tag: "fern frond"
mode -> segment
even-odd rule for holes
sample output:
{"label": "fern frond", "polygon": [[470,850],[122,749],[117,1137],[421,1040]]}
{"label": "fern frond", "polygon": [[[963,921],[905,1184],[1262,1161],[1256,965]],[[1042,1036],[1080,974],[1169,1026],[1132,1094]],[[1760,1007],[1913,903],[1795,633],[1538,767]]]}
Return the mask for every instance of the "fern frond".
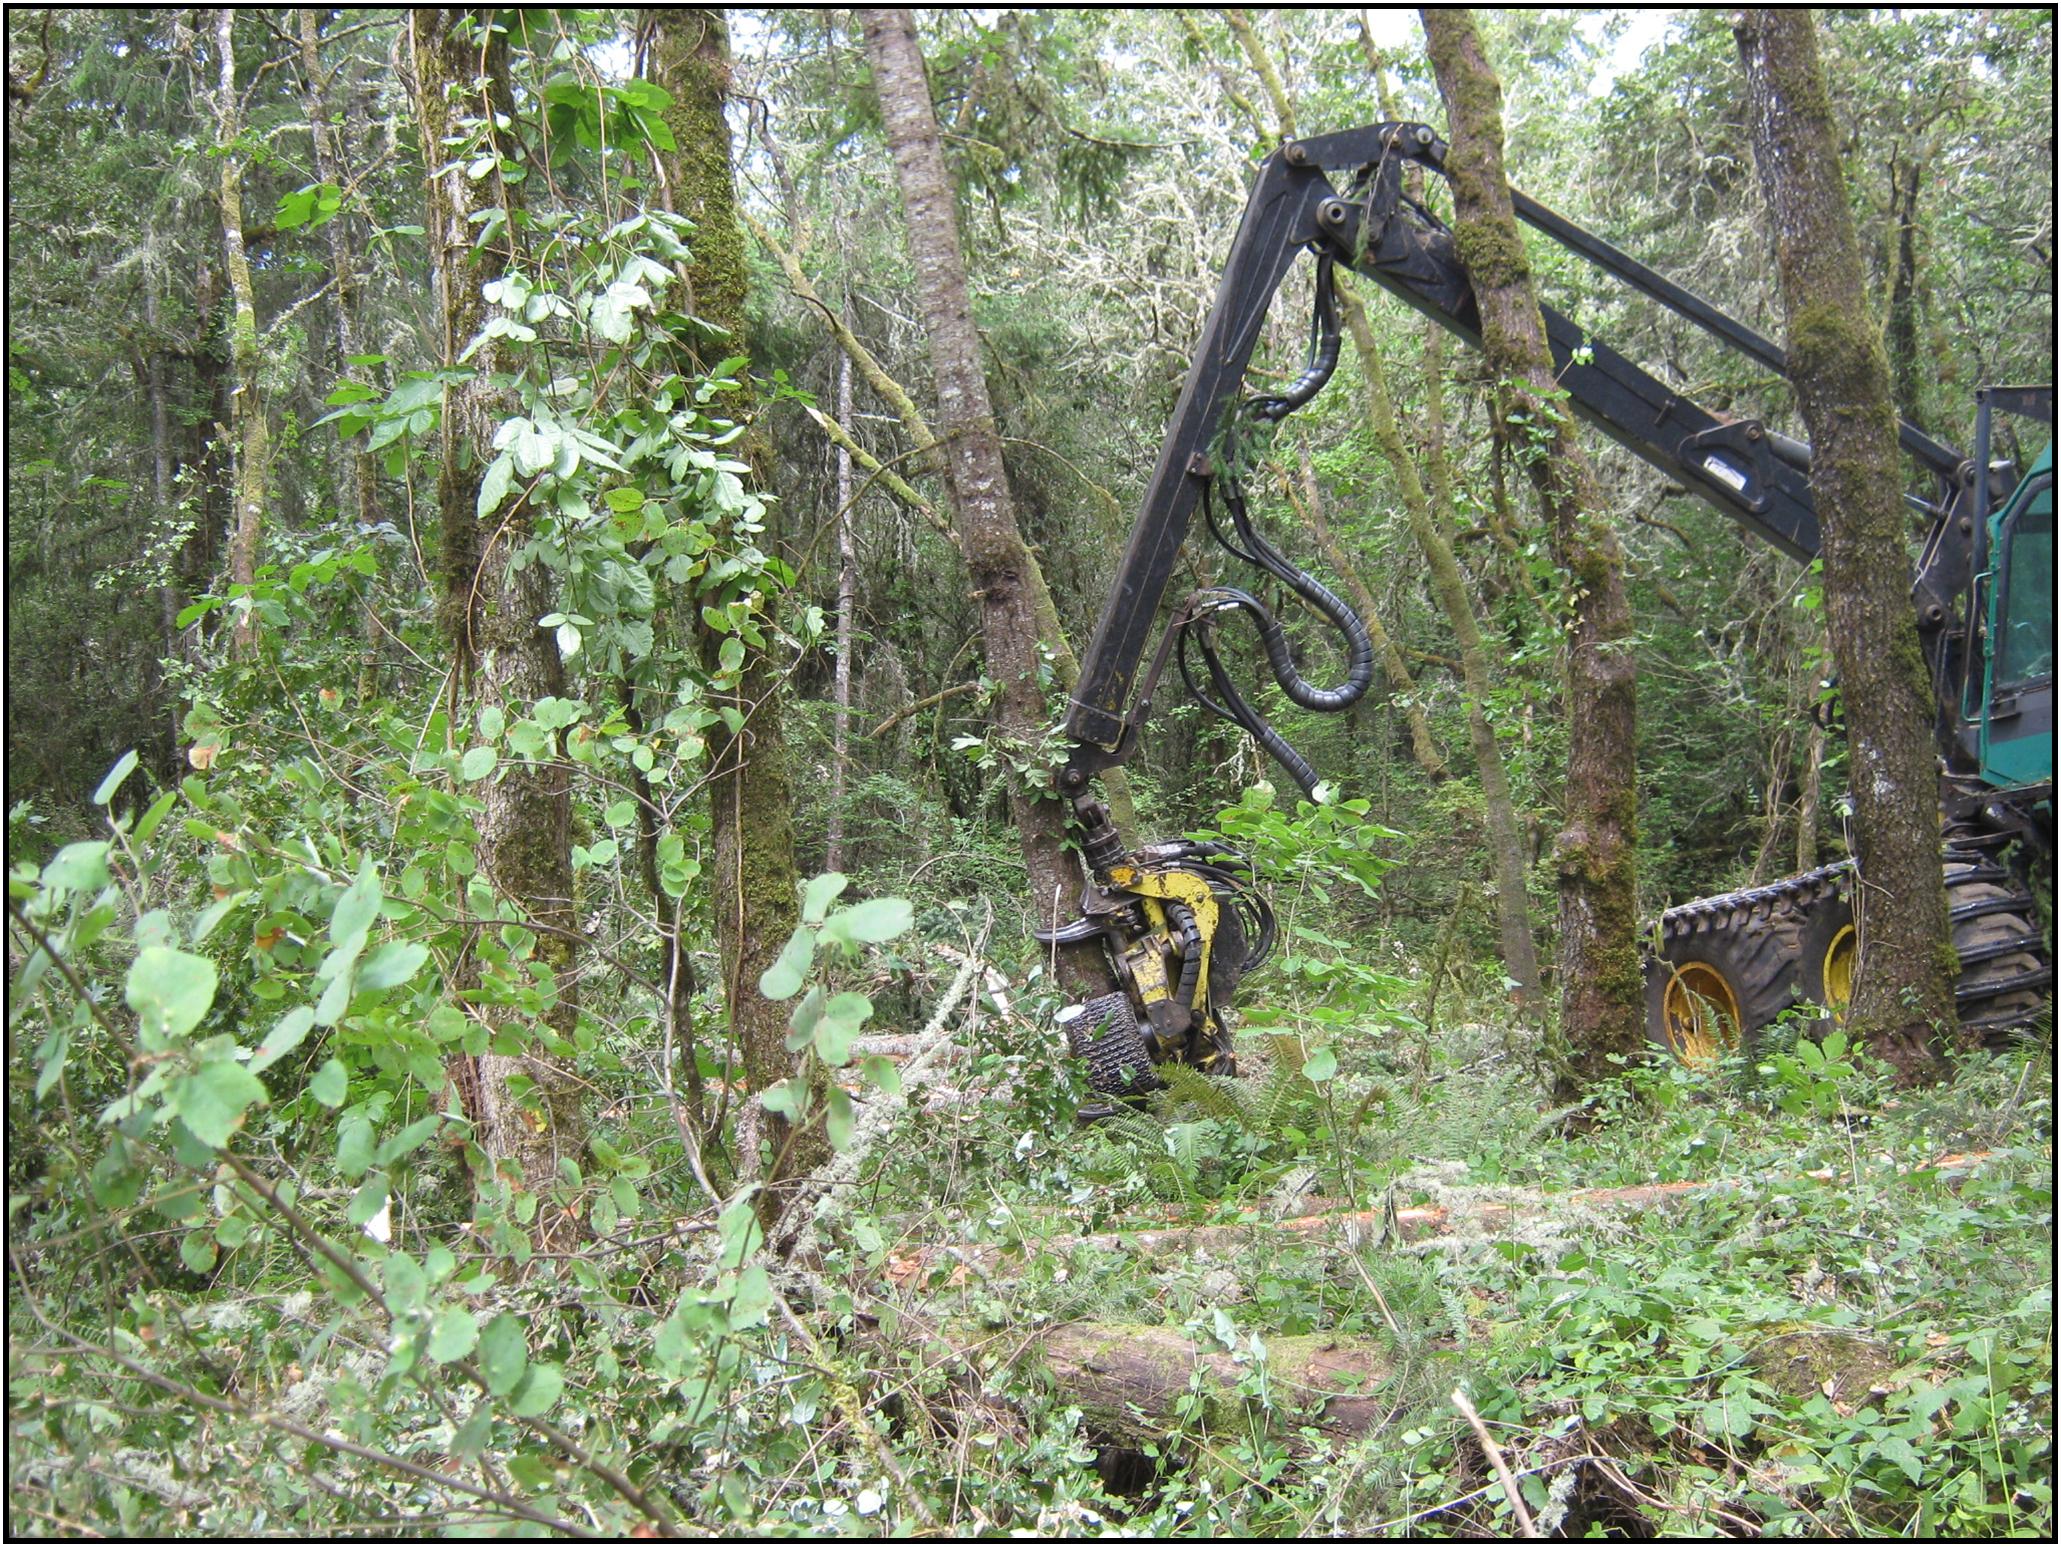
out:
{"label": "fern frond", "polygon": [[1234,1122],[1250,1131],[1253,1127],[1237,1087],[1237,1082],[1209,1075],[1188,1065],[1171,1062],[1158,1066],[1157,1071],[1167,1087],[1163,1102],[1170,1115],[1190,1107],[1203,1115]]}

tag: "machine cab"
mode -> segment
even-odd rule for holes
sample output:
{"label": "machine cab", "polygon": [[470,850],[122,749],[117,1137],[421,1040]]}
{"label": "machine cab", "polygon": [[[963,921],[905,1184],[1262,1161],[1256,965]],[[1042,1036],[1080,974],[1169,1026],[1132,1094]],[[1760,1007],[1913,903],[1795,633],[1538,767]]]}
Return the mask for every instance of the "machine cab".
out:
{"label": "machine cab", "polygon": [[1987,522],[1988,572],[1976,582],[1987,591],[1986,605],[1978,598],[1985,639],[1979,720],[1980,775],[1987,784],[2014,788],[2054,778],[2055,565],[2053,448],[2050,444],[2012,495]]}

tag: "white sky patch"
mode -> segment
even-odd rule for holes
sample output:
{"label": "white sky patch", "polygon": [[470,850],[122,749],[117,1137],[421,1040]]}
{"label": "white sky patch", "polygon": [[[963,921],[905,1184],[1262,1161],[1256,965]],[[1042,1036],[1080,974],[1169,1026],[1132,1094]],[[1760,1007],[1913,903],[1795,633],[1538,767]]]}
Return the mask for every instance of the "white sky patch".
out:
{"label": "white sky patch", "polygon": [[[1621,75],[1638,67],[1648,49],[1661,40],[1670,22],[1679,14],[1674,9],[1648,8],[1622,11],[1592,11],[1583,16],[1579,24],[1584,35],[1597,46],[1603,46],[1606,30],[1613,19],[1622,18],[1622,30],[1599,63],[1589,88],[1592,97],[1607,94]],[[1385,7],[1367,10],[1375,43],[1386,55],[1422,52],[1423,38],[1415,9]]]}

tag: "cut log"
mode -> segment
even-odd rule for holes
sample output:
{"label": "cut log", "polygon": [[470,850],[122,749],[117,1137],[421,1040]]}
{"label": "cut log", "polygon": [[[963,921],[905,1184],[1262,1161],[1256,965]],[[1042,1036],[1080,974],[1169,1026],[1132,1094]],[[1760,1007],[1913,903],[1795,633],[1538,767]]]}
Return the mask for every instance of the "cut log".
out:
{"label": "cut log", "polygon": [[[1328,1334],[1265,1338],[1263,1357],[1197,1341],[1181,1328],[1121,1323],[1076,1323],[1016,1336],[1006,1351],[1007,1362],[1042,1366],[1063,1402],[1080,1408],[1089,1435],[1104,1444],[1134,1444],[1198,1425],[1218,1431],[1244,1432],[1254,1415],[1291,1438],[1306,1429],[1341,1444],[1377,1430],[1394,1406],[1381,1392],[1392,1371],[1392,1360],[1382,1344],[1366,1336]],[[998,1346],[991,1338],[975,1341],[946,1336],[955,1353],[976,1366]],[[1199,1416],[1184,1408],[1184,1402],[1197,1387],[1205,1405]]]}
{"label": "cut log", "polygon": [[[1342,1237],[1354,1249],[1371,1238],[1407,1242],[1457,1234],[1484,1237],[1506,1234],[1518,1222],[1582,1210],[1600,1214],[1647,1211],[1738,1188],[1738,1179],[1680,1181],[1552,1194],[1531,1194],[1518,1201],[1477,1199],[1390,1210],[1374,1209],[1308,1213],[1301,1216],[1212,1225],[1138,1229],[1055,1237],[1027,1244],[1060,1256],[1081,1248],[1147,1259],[1236,1249],[1264,1239]],[[894,1286],[920,1288],[933,1282],[932,1273],[952,1263],[944,1287],[959,1287],[973,1277],[1004,1278],[1004,1258],[1022,1251],[1022,1245],[972,1244],[921,1246],[888,1255],[881,1272]],[[1949,1184],[1989,1159],[1990,1151],[1949,1154],[1924,1164],[1895,1167],[1898,1175],[1929,1171],[1945,1174]],[[1836,1183],[1843,1173],[1819,1168],[1795,1179]]]}

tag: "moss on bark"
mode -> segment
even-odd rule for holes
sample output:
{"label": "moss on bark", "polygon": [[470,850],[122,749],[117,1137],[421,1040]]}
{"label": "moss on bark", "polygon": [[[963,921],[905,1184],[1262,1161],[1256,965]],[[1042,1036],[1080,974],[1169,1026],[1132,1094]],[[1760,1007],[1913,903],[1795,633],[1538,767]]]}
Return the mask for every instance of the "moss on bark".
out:
{"label": "moss on bark", "polygon": [[[720,702],[744,718],[741,730],[711,732],[709,792],[714,852],[713,905],[722,957],[725,1002],[749,1089],[755,1094],[793,1075],[796,1061],[785,1045],[787,1008],[759,993],[758,983],[799,921],[790,775],[783,721],[785,683],[764,651],[748,650],[738,686]],[[750,353],[745,235],[737,209],[725,100],[731,83],[728,44],[721,11],[664,7],[645,12],[652,76],[673,98],[664,115],[677,147],[661,157],[667,195],[676,211],[694,220],[688,275],[695,315],[724,329],[723,353]],[[771,1165],[760,1211],[768,1228],[780,1210],[784,1181],[812,1169],[829,1153],[820,1124],[798,1131],[782,1117],[766,1115]],[[696,606],[690,619],[705,667],[714,672],[726,635],[709,628]],[[761,478],[770,461],[763,439],[754,431],[741,447]],[[749,397],[731,400],[740,416],[750,416]]]}
{"label": "moss on bark", "polygon": [[1494,410],[1537,492],[1570,594],[1566,664],[1569,741],[1563,828],[1554,849],[1559,878],[1561,1033],[1568,1053],[1559,1095],[1569,1099],[1645,1045],[1645,1013],[1636,932],[1636,725],[1632,626],[1616,536],[1600,516],[1600,499],[1553,375],[1551,357],[1504,171],[1500,87],[1467,11],[1430,8],[1422,13],[1429,51],[1448,114],[1456,246],[1473,285],[1483,344],[1496,379]]}
{"label": "moss on bark", "polygon": [[1936,1036],[1954,1022],[1954,963],[1939,850],[1936,708],[1910,597],[1896,419],[1881,331],[1870,311],[1864,268],[1841,172],[1839,145],[1810,12],[1798,8],[1741,11],[1734,30],[1746,76],[1755,152],[1772,224],[1787,325],[1790,376],[1814,451],[1810,480],[1821,528],[1828,630],[1848,724],[1857,857],[1863,895],[1861,957],[1847,1024],[1911,1079],[1937,1074]]}

